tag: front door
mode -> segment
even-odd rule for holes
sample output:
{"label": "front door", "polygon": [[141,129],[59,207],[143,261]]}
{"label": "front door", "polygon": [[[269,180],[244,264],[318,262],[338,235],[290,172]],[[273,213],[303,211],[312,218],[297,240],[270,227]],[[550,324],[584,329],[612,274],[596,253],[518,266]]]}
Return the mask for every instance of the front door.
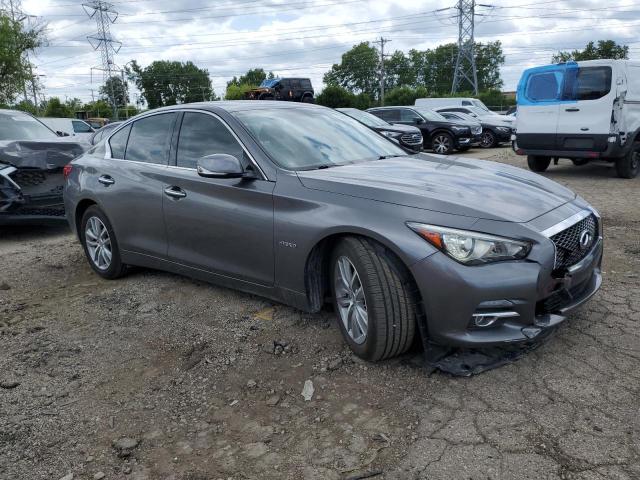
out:
{"label": "front door", "polygon": [[[273,191],[275,183],[262,179],[258,170],[241,144],[225,123],[218,117],[207,113],[185,112],[180,129],[177,143],[176,166],[170,167],[164,188],[166,193],[163,200],[165,221],[168,238],[168,256],[171,261],[210,272],[263,285],[272,285],[274,280]],[[213,154],[230,154],[240,159],[246,167],[251,167],[256,178],[226,179],[205,178],[198,175],[196,168],[198,158]]]}

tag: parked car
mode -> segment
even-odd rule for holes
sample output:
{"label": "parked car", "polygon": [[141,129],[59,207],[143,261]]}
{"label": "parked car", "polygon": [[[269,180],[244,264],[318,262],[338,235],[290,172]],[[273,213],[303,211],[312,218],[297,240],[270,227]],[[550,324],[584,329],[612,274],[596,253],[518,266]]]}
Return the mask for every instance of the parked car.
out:
{"label": "parked car", "polygon": [[430,342],[472,347],[533,341],[558,326],[570,311],[587,301],[601,284],[602,231],[600,217],[587,202],[559,184],[523,169],[497,163],[419,153],[412,155],[347,115],[321,106],[272,102],[209,102],[168,107],[144,113],[122,124],[102,142],[71,163],[64,192],[69,224],[78,235],[92,269],[103,278],[114,279],[124,275],[131,264],[175,272],[271,298],[309,312],[319,312],[327,298],[332,301],[344,339],[356,355],[371,361],[397,356],[408,349],[420,332],[428,332]]}
{"label": "parked car", "polygon": [[475,98],[465,97],[441,97],[439,98],[420,98],[415,100],[414,105],[420,107],[432,109],[437,109],[441,107],[452,106],[465,106],[474,107],[483,111],[489,114],[495,114],[480,100]]}
{"label": "parked car", "polygon": [[513,129],[502,122],[494,120],[493,116],[484,116],[474,117],[465,112],[458,111],[464,107],[444,107],[436,109],[436,111],[450,120],[459,119],[478,122],[481,126],[482,132],[479,145],[483,148],[492,148],[497,146],[502,143],[510,142]]}
{"label": "parked car", "polygon": [[103,127],[95,131],[89,138],[89,142],[91,145],[95,145],[105,138],[105,135],[114,130],[118,126],[123,122],[112,122],[107,124]]}
{"label": "parked car", "polygon": [[314,91],[310,79],[306,78],[276,78],[274,79],[267,79],[263,81],[259,87],[251,90],[246,93],[247,100],[270,100],[293,101],[308,103],[314,103]]}
{"label": "parked car", "polygon": [[420,107],[390,106],[372,108],[367,111],[390,123],[410,125],[414,126],[421,130],[425,149],[432,149],[435,153],[447,155],[455,150],[466,151],[475,143],[479,142],[481,132],[468,123],[448,120],[435,111]]}
{"label": "parked car", "polygon": [[65,222],[62,194],[64,168],[71,160],[85,151],[85,146],[68,138],[61,138],[49,128],[28,113],[10,110],[0,110],[0,225],[32,223],[39,224]]}
{"label": "parked car", "polygon": [[88,142],[89,138],[95,131],[88,123],[82,120],[70,118],[41,117],[39,120],[50,128],[59,135],[77,137],[76,140],[83,140]]}
{"label": "parked car", "polygon": [[528,156],[528,164],[531,170],[541,172],[547,169],[552,159],[568,158],[576,165],[582,165],[596,159],[615,163],[617,175],[623,178],[635,178],[640,171],[640,63],[622,60],[594,60],[542,66],[525,70],[519,83],[517,95],[517,127],[515,148],[517,153]]}
{"label": "parked car", "polygon": [[420,129],[409,125],[397,124],[393,125],[370,113],[354,108],[338,108],[337,110],[359,121],[373,130],[395,141],[404,147],[412,151],[421,151],[423,147],[423,138]]}
{"label": "parked car", "polygon": [[510,116],[498,114],[494,112],[488,112],[473,106],[460,106],[451,105],[443,107],[437,107],[437,111],[452,111],[466,114],[478,120],[490,122],[495,125],[499,125],[513,128],[514,126],[515,118]]}
{"label": "parked car", "polygon": [[96,130],[101,128],[110,123],[110,119],[109,118],[99,117],[91,117],[86,119],[86,123],[88,123],[92,128]]}

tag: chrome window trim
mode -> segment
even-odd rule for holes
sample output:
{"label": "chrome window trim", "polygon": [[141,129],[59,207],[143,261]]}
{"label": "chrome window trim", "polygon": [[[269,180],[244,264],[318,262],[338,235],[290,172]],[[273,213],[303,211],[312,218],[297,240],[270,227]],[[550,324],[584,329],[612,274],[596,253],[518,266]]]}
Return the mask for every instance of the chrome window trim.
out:
{"label": "chrome window trim", "polygon": [[596,213],[590,210],[583,210],[577,213],[558,223],[548,228],[540,233],[548,238],[576,224],[590,215]]}
{"label": "chrome window trim", "polygon": [[[229,126],[219,115],[213,112],[191,108],[175,108],[177,109],[166,110],[155,112],[150,112],[141,116],[137,116],[128,121],[123,123],[120,127],[116,129],[105,139],[105,154],[104,159],[112,159],[120,161],[125,161],[147,165],[156,165],[173,168],[177,168],[187,170],[196,171],[196,168],[182,167],[171,165],[153,164],[155,163],[136,161],[112,157],[110,142],[111,137],[116,133],[136,121],[144,119],[151,116],[172,113],[185,113],[187,112],[205,114],[209,115],[219,120],[228,130],[239,144],[249,159],[251,163],[257,170],[261,174],[262,180],[269,181],[267,176],[235,132]],[[179,134],[179,129],[177,133]],[[178,142],[179,145],[179,137]]]}

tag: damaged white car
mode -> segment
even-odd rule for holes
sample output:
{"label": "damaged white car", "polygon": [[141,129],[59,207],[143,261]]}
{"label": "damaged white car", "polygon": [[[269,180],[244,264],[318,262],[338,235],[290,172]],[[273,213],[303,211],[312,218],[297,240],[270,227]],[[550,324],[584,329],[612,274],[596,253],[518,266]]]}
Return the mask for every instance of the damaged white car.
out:
{"label": "damaged white car", "polygon": [[65,215],[63,201],[64,167],[72,160],[84,152],[89,145],[61,137],[31,115],[23,112],[11,110],[0,110],[0,225],[17,224],[43,224],[65,222]]}

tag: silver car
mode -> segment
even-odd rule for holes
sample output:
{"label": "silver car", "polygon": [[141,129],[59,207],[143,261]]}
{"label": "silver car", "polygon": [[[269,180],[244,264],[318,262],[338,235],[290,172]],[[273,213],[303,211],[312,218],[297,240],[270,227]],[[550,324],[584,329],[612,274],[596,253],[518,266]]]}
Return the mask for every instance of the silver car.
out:
{"label": "silver car", "polygon": [[204,103],[163,108],[136,117],[122,124],[109,137],[70,164],[64,194],[69,223],[79,236],[92,270],[110,280],[124,275],[130,265],[162,269],[268,297],[312,313],[331,301],[345,340],[357,356],[374,361],[399,355],[409,348],[417,335],[443,345],[478,346],[530,341],[560,324],[570,311],[590,298],[601,285],[602,231],[599,215],[589,204],[569,190],[534,173],[495,163],[426,154],[407,155],[400,147],[344,114],[312,104],[249,101]]}

